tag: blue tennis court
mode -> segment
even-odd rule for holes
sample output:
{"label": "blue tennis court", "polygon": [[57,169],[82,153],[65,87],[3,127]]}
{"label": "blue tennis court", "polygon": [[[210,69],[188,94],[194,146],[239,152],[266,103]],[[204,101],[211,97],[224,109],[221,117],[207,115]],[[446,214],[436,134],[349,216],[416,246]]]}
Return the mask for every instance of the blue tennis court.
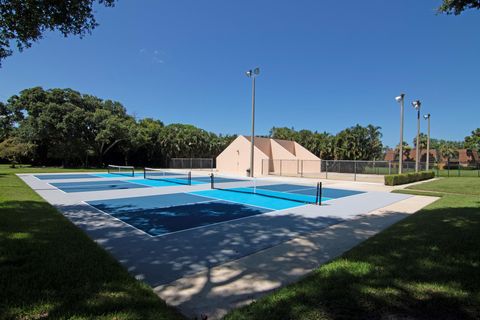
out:
{"label": "blue tennis court", "polygon": [[37,179],[44,180],[61,180],[66,179],[64,180],[71,179],[84,179],[99,178],[99,176],[91,174],[54,174],[50,175],[34,175]]}
{"label": "blue tennis court", "polygon": [[114,180],[109,181],[96,181],[76,182],[54,183],[49,184],[53,186],[66,193],[83,192],[103,191],[110,190],[133,189],[144,188],[148,188],[149,186],[139,184],[126,181]]}
{"label": "blue tennis court", "polygon": [[[311,193],[316,191],[315,187],[286,184],[256,187],[265,194],[256,194],[212,189],[214,190],[197,191],[189,193],[181,193],[135,197],[129,198],[88,201],[88,204],[152,236],[159,236],[171,233],[244,218],[275,211],[304,206],[303,200],[311,201],[313,196]],[[327,201],[337,197],[342,197],[357,194],[362,192],[329,189],[328,193],[332,198],[323,197],[321,201]],[[276,198],[280,192],[282,197],[286,197],[286,193],[290,194],[292,200]]]}

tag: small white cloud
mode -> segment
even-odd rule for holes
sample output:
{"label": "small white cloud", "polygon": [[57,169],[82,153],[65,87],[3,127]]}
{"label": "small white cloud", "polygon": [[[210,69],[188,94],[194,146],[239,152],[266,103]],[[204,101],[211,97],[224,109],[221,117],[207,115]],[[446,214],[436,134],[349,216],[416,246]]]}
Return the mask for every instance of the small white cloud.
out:
{"label": "small white cloud", "polygon": [[153,58],[153,62],[159,64],[163,64],[164,62],[165,61],[155,56]]}

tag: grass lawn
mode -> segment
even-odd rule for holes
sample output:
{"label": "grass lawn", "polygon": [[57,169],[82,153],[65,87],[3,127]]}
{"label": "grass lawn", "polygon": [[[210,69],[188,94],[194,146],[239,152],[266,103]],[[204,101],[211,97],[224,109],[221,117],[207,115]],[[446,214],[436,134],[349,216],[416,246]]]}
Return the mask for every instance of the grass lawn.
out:
{"label": "grass lawn", "polygon": [[147,285],[135,280],[117,261],[101,248],[20,180],[13,173],[50,172],[73,171],[69,170],[29,168],[10,169],[7,165],[0,165],[0,319],[184,319],[179,313],[159,299]]}
{"label": "grass lawn", "polygon": [[408,189],[415,190],[421,190],[439,192],[446,193],[450,193],[470,195],[480,195],[480,179],[476,178],[465,178],[452,177],[448,178],[443,178],[435,181],[427,182],[421,184],[415,185],[408,187]]}
{"label": "grass lawn", "polygon": [[[248,306],[232,311],[227,315],[227,319],[444,319],[480,319],[480,206],[479,187],[480,179],[466,178],[451,178],[417,185],[415,189],[461,193],[466,195],[440,194],[442,198],[438,201],[371,238],[333,261],[322,266],[299,282],[285,287]],[[402,190],[403,193],[416,193],[416,190]]]}

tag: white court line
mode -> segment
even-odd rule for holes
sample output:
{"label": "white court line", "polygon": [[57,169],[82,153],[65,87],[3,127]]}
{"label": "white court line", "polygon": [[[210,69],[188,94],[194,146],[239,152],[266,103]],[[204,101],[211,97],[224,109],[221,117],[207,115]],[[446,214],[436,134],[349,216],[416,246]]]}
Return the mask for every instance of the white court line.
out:
{"label": "white court line", "polygon": [[[270,211],[244,217],[222,221],[201,226],[193,227],[162,234],[158,235],[152,235],[147,232],[140,229],[134,226],[129,223],[118,218],[106,212],[91,205],[84,201],[80,201],[86,204],[91,207],[121,222],[126,225],[130,226],[136,230],[140,231],[145,234],[152,238],[156,238],[178,233],[189,231],[202,228],[207,228],[213,226],[232,222],[250,218],[254,218],[261,215],[275,211],[278,212],[291,209],[292,208],[277,210],[270,208],[253,205],[223,199],[209,196],[200,195],[193,193],[184,193],[208,199],[215,199],[197,202],[175,205],[165,207],[153,208],[156,209],[162,209],[176,207],[186,205],[194,205],[198,203],[221,202],[221,201],[230,203],[239,204],[244,206],[257,207],[257,208],[269,210]],[[301,205],[297,207],[305,206],[306,205]],[[141,209],[135,211],[139,212]]]}
{"label": "white court line", "polygon": [[114,216],[104,211],[89,204],[85,201],[82,201],[80,202],[100,212],[109,216],[115,220],[119,221],[124,224],[150,237],[155,237],[144,231]]}
{"label": "white court line", "polygon": [[[111,188],[98,190],[76,191],[70,192],[66,192],[57,187],[52,185],[51,183],[57,183],[55,182],[46,182],[47,184],[56,189],[66,194],[74,193],[91,192],[95,192],[110,191],[123,190],[134,189],[136,188],[117,189]],[[66,187],[64,188],[68,190],[82,188],[86,188],[98,186],[109,186],[110,184],[96,183],[94,184],[82,185],[78,185],[70,187]],[[136,184],[136,183],[124,181],[118,181],[114,180],[112,181],[105,181],[107,182],[111,182],[111,184],[120,184],[119,183],[127,184],[129,183]],[[58,182],[61,183],[73,184],[78,183],[84,183],[82,182]],[[143,185],[141,186],[148,187],[144,185]],[[95,181],[98,182],[102,182],[100,181]],[[115,181],[116,183],[113,182]]]}
{"label": "white court line", "polygon": [[[229,200],[224,199],[211,196],[203,196],[210,198],[237,204],[241,204],[243,205],[255,207],[263,209],[266,209],[274,211],[278,211],[287,210],[291,208],[286,209],[282,209],[280,210],[272,208],[255,205]],[[188,192],[191,194],[195,195],[199,195],[194,193],[195,192],[202,192],[212,190],[216,190],[229,192],[228,190],[216,189],[210,189],[208,190],[204,190]],[[301,207],[306,205],[310,205],[307,203],[303,203],[298,206],[294,207]],[[300,202],[292,200],[284,199],[286,201],[297,202],[295,203],[300,203]],[[251,194],[254,195],[258,195],[263,196],[268,198],[272,198],[261,194]],[[284,200],[283,199],[279,199],[282,200]]]}
{"label": "white court line", "polygon": [[50,182],[45,182],[45,183],[54,189],[51,190],[57,190],[65,194],[69,194],[68,193],[60,189],[59,188],[52,185],[51,184]]}
{"label": "white court line", "polygon": [[[211,224],[194,227],[184,229],[158,235],[152,235],[147,232],[136,227],[127,222],[120,219],[102,210],[95,207],[95,206],[91,205],[84,201],[80,201],[83,203],[111,217],[116,220],[121,222],[126,225],[147,235],[152,238],[162,237],[173,234],[189,231],[202,228],[207,228],[213,226],[231,222],[255,217],[269,212],[276,211],[283,211],[281,210],[275,210],[270,208],[266,208],[252,205],[252,207],[257,207],[259,208],[271,210],[271,211],[261,213],[249,216],[212,223]],[[249,206],[248,204],[244,204],[232,201],[210,197],[216,200],[210,200],[193,203],[189,203],[189,205],[194,205],[198,203],[217,202],[221,201]],[[179,205],[159,208],[157,209],[176,207],[185,205],[183,204]],[[210,198],[203,196],[193,194],[193,195],[205,198]],[[286,208],[282,210],[287,210]]]}

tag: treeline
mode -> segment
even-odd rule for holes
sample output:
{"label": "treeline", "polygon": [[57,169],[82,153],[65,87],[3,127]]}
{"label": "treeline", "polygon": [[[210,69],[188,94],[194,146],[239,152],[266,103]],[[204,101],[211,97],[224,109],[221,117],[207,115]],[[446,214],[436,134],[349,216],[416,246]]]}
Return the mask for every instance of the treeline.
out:
{"label": "treeline", "polygon": [[171,157],[215,157],[236,137],[217,135],[191,125],[177,124],[164,125],[161,121],[149,118],[137,120],[126,112],[125,108],[121,103],[102,99],[68,89],[57,89],[45,90],[40,87],[23,90],[19,95],[12,96],[6,103],[0,103],[0,157],[12,162],[26,162],[38,165],[85,166],[103,166],[108,163],[126,164],[138,166],[148,165],[155,166],[166,166]]}
{"label": "treeline", "polygon": [[280,127],[282,128],[273,127],[270,132],[270,137],[278,139],[293,140],[297,142],[322,159],[328,160],[332,159],[353,160],[378,160],[383,159],[384,153],[382,141],[381,142],[382,135],[380,131],[380,127],[369,125],[365,127],[358,125],[343,130],[335,135],[325,132],[315,132],[308,130],[301,130],[297,131],[292,128]]}
{"label": "treeline", "polygon": [[[137,119],[128,113],[121,103],[109,100],[103,100],[94,96],[80,93],[70,89],[55,89],[45,90],[40,87],[34,87],[11,97],[4,103],[0,102],[0,159],[13,163],[30,163],[36,165],[59,165],[67,167],[80,166],[86,167],[101,166],[110,163],[140,166],[168,166],[170,158],[215,158],[237,136],[233,135],[218,135],[190,125],[180,124],[165,125],[159,120],[149,118]],[[382,160],[386,150],[381,141],[382,135],[379,127],[371,125],[363,126],[358,125],[345,129],[334,135],[329,133],[281,127],[272,127],[268,137],[296,141],[322,159],[363,160]],[[438,148],[443,155],[454,154],[456,148],[480,149],[480,127],[462,142],[456,142],[431,139],[431,149]],[[420,138],[420,148],[426,148],[426,136],[422,134]],[[406,149],[411,149],[405,142]]]}

